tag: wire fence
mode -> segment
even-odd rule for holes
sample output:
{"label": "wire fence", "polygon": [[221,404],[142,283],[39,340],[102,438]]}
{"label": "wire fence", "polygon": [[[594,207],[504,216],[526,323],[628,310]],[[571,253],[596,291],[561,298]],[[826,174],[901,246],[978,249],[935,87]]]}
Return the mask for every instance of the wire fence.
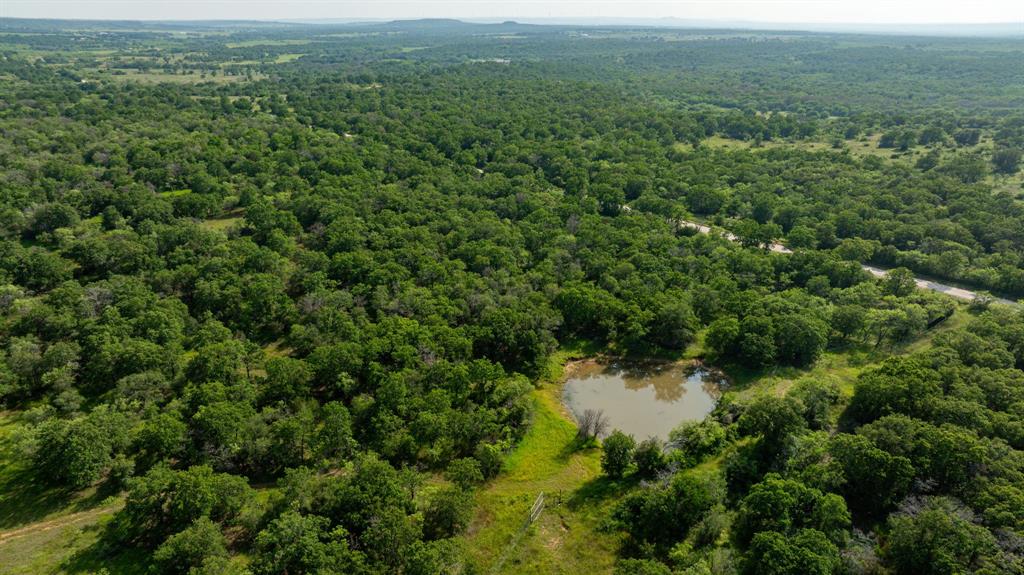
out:
{"label": "wire fence", "polygon": [[500,572],[508,558],[518,545],[526,532],[529,528],[540,516],[543,512],[545,507],[545,494],[540,492],[534,502],[526,519],[521,527],[517,530],[508,546],[506,547],[498,561],[492,568],[490,573],[494,574]]}

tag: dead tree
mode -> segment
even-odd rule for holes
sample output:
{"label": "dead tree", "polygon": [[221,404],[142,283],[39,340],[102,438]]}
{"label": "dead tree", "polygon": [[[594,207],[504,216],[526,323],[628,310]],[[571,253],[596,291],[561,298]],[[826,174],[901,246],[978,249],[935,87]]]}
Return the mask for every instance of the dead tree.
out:
{"label": "dead tree", "polygon": [[582,414],[577,417],[577,438],[582,441],[585,441],[602,436],[607,432],[608,422],[603,410],[586,409]]}

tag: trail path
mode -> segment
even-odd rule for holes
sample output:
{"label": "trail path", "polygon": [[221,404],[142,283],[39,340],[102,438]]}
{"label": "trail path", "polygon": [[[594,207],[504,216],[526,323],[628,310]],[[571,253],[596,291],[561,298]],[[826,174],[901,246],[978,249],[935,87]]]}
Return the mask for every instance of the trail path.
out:
{"label": "trail path", "polygon": [[102,515],[116,511],[122,506],[123,501],[110,505],[61,516],[48,520],[38,522],[0,533],[0,546],[25,536],[79,524],[95,519]]}

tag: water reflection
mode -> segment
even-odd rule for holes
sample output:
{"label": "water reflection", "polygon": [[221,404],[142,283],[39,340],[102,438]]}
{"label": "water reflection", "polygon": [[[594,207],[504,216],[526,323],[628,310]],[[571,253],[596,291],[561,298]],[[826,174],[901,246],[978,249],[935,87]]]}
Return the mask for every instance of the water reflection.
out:
{"label": "water reflection", "polygon": [[609,429],[619,429],[634,436],[638,440],[654,437],[667,438],[670,431],[683,421],[701,419],[713,410],[725,382],[724,375],[719,371],[702,366],[652,362],[603,364],[592,361],[578,364],[564,386],[563,401],[575,415],[588,409],[603,410],[610,422]]}

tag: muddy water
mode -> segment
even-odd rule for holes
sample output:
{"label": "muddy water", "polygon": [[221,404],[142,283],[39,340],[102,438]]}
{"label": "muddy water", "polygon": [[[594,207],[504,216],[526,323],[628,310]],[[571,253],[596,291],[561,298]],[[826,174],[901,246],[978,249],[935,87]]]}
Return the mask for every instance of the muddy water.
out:
{"label": "muddy water", "polygon": [[672,363],[619,363],[603,364],[592,360],[575,365],[563,388],[563,401],[571,412],[578,415],[588,409],[603,410],[610,423],[608,430],[617,429],[634,436],[638,441],[651,437],[667,439],[670,431],[684,420],[700,420],[712,411],[720,395],[724,379],[721,373],[705,367]]}

